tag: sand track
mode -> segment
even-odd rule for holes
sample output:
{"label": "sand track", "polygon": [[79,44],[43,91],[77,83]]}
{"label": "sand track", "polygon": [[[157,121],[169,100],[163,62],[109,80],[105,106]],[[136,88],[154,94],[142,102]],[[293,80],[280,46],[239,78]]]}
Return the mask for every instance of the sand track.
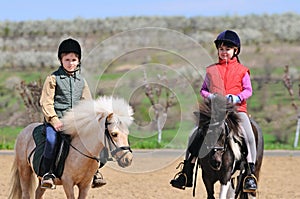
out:
{"label": "sand track", "polygon": [[[123,199],[181,199],[192,198],[192,189],[188,189],[184,191],[175,189],[170,186],[169,182],[177,171],[175,168],[181,159],[174,159],[174,162],[160,169],[142,173],[143,172],[135,173],[122,171],[114,169],[109,165],[114,163],[110,163],[101,170],[108,183],[107,185],[101,188],[90,190],[88,198]],[[258,198],[265,199],[281,199],[300,198],[300,194],[299,190],[300,184],[300,156],[266,156],[263,162],[259,187],[259,194]],[[0,198],[3,199],[8,197],[10,174],[10,170],[13,160],[13,155],[0,155],[0,180]],[[150,162],[155,163],[164,162],[168,157],[158,156],[160,157],[154,157],[143,160],[137,158],[133,161],[138,161],[140,166],[148,167]],[[58,186],[56,190],[50,191],[50,190],[45,193],[45,199],[56,198],[65,198],[62,186]],[[196,198],[206,198],[204,186],[200,178],[201,173],[199,173],[198,181],[197,185]],[[218,185],[216,185],[216,198],[218,193]]]}

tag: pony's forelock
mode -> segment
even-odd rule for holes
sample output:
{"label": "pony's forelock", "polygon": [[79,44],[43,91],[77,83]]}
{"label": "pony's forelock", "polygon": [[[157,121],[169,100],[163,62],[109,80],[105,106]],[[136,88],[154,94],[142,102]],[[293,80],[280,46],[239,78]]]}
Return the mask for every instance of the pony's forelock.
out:
{"label": "pony's forelock", "polygon": [[128,127],[132,124],[133,120],[133,110],[131,106],[123,99],[119,98],[114,98],[111,96],[107,97],[106,95],[95,100],[84,100],[82,101],[72,109],[66,113],[62,119],[64,126],[65,132],[68,134],[73,134],[76,132],[82,133],[93,130],[97,130],[99,127],[99,120],[113,112],[113,117]]}
{"label": "pony's forelock", "polygon": [[126,125],[126,126],[130,126],[132,123],[134,119],[133,120],[133,115],[134,113],[132,108],[124,99],[120,98],[114,98],[111,96],[102,96],[104,97],[100,97],[96,100],[95,101],[95,110],[100,112],[103,111],[109,113],[113,113],[113,117],[120,121],[122,123]]}

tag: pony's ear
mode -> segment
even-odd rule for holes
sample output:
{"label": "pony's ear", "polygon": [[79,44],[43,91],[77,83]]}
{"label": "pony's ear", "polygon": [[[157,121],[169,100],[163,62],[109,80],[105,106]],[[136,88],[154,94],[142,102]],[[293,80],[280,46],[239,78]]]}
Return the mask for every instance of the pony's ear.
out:
{"label": "pony's ear", "polygon": [[193,112],[195,116],[199,119],[200,117],[200,112],[196,111],[194,112]]}
{"label": "pony's ear", "polygon": [[110,113],[107,117],[107,121],[108,121],[112,120],[113,116],[113,113]]}
{"label": "pony's ear", "polygon": [[102,120],[105,116],[104,113],[100,113],[97,115],[97,119],[99,123],[101,119]]}
{"label": "pony's ear", "polygon": [[199,111],[194,111],[196,112],[193,112],[197,120],[197,121],[199,124],[210,120],[210,116],[209,118],[208,116],[204,114]]}

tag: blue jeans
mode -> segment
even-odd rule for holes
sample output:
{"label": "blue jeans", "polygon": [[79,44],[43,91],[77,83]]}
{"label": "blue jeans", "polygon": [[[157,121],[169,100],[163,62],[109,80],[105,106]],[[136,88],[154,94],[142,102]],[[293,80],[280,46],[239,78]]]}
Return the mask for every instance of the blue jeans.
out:
{"label": "blue jeans", "polygon": [[55,154],[55,150],[57,139],[57,133],[53,127],[51,125],[47,124],[46,125],[46,141],[44,150],[44,154],[43,154],[45,158],[50,159],[54,159]]}

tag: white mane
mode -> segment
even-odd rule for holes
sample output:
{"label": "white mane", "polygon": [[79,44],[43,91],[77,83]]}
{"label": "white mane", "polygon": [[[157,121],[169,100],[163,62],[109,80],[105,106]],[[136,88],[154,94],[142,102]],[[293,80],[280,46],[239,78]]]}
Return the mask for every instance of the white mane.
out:
{"label": "white mane", "polygon": [[128,127],[132,124],[133,120],[133,110],[131,106],[123,99],[104,96],[94,100],[86,100],[80,101],[80,103],[72,109],[66,113],[62,119],[64,125],[64,129],[65,133],[70,134],[79,133],[77,134],[86,135],[91,133],[89,132],[99,132],[99,127],[104,133],[104,122],[103,118],[106,118],[109,114],[113,113],[114,120],[119,121]]}

